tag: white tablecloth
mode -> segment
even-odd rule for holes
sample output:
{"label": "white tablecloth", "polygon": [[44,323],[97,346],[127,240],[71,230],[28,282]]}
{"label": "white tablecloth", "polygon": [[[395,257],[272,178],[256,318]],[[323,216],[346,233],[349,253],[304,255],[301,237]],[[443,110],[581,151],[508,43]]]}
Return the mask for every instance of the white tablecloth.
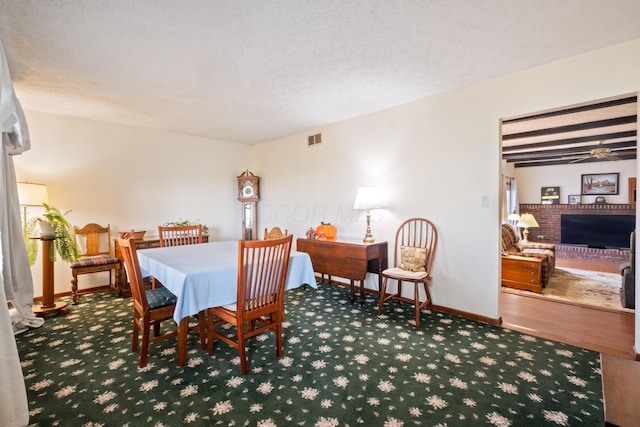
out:
{"label": "white tablecloth", "polygon": [[[208,308],[234,303],[237,297],[237,283],[238,241],[220,241],[200,244],[138,250],[138,258],[143,274],[153,276],[178,297],[177,305],[174,314],[174,319],[178,322],[183,318],[197,313]],[[312,264],[308,254],[291,250],[286,289],[296,288],[304,284],[317,288]]]}

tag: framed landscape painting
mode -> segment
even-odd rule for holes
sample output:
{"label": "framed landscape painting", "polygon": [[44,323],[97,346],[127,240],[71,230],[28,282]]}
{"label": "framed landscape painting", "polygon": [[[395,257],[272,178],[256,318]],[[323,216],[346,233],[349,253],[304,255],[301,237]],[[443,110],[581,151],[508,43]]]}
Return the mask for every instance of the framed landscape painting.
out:
{"label": "framed landscape painting", "polygon": [[619,194],[619,173],[602,173],[598,174],[582,174],[581,179],[581,195],[615,195]]}

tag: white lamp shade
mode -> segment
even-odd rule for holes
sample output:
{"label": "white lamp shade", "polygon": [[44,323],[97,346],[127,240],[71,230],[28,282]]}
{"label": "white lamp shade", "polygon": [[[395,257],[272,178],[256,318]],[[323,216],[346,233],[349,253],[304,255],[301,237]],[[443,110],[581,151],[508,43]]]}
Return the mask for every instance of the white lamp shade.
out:
{"label": "white lamp shade", "polygon": [[357,192],[353,207],[353,209],[360,210],[365,210],[378,209],[384,207],[380,195],[380,190],[373,186],[366,186],[364,187],[360,187]]}
{"label": "white lamp shade", "polygon": [[507,219],[510,221],[519,221],[520,219],[520,215],[516,213],[513,213],[509,215]]}
{"label": "white lamp shade", "polygon": [[26,183],[17,183],[18,187],[19,201],[20,206],[40,206],[44,203],[48,203],[48,193],[46,185],[42,184]]}
{"label": "white lamp shade", "polygon": [[533,215],[528,213],[526,213],[521,215],[520,220],[517,225],[518,227],[527,228],[535,227],[539,227],[539,225]]}

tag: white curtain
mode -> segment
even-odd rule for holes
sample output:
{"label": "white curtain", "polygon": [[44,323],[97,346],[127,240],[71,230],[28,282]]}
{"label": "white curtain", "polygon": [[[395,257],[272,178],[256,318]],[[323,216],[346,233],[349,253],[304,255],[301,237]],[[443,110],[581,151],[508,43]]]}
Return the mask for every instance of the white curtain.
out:
{"label": "white curtain", "polygon": [[[22,237],[16,179],[11,155],[19,154],[30,148],[29,136],[23,112],[14,92],[3,47],[0,41],[0,130],[2,134],[1,154],[2,158],[2,169],[0,187],[0,256],[2,260],[0,295],[0,382],[4,390],[0,395],[0,421],[4,427],[23,426],[28,425],[29,417],[27,396],[14,334],[14,328],[23,329],[29,326],[36,327],[42,324],[43,320],[35,317],[31,308],[33,296],[33,282],[25,248]],[[11,300],[18,313],[13,323],[6,300]]]}
{"label": "white curtain", "polygon": [[503,174],[502,177],[502,194],[503,194],[501,206],[501,218],[503,224],[508,222],[508,216],[513,213],[519,213],[518,193],[517,188],[517,182],[516,178],[510,177]]}

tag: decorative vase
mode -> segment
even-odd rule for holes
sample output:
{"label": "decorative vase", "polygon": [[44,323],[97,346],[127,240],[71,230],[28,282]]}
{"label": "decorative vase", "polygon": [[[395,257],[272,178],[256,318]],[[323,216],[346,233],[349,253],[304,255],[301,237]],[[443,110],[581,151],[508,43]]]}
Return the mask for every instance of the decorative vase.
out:
{"label": "decorative vase", "polygon": [[53,237],[55,234],[52,226],[50,222],[42,220],[39,221],[40,233],[40,237]]}

